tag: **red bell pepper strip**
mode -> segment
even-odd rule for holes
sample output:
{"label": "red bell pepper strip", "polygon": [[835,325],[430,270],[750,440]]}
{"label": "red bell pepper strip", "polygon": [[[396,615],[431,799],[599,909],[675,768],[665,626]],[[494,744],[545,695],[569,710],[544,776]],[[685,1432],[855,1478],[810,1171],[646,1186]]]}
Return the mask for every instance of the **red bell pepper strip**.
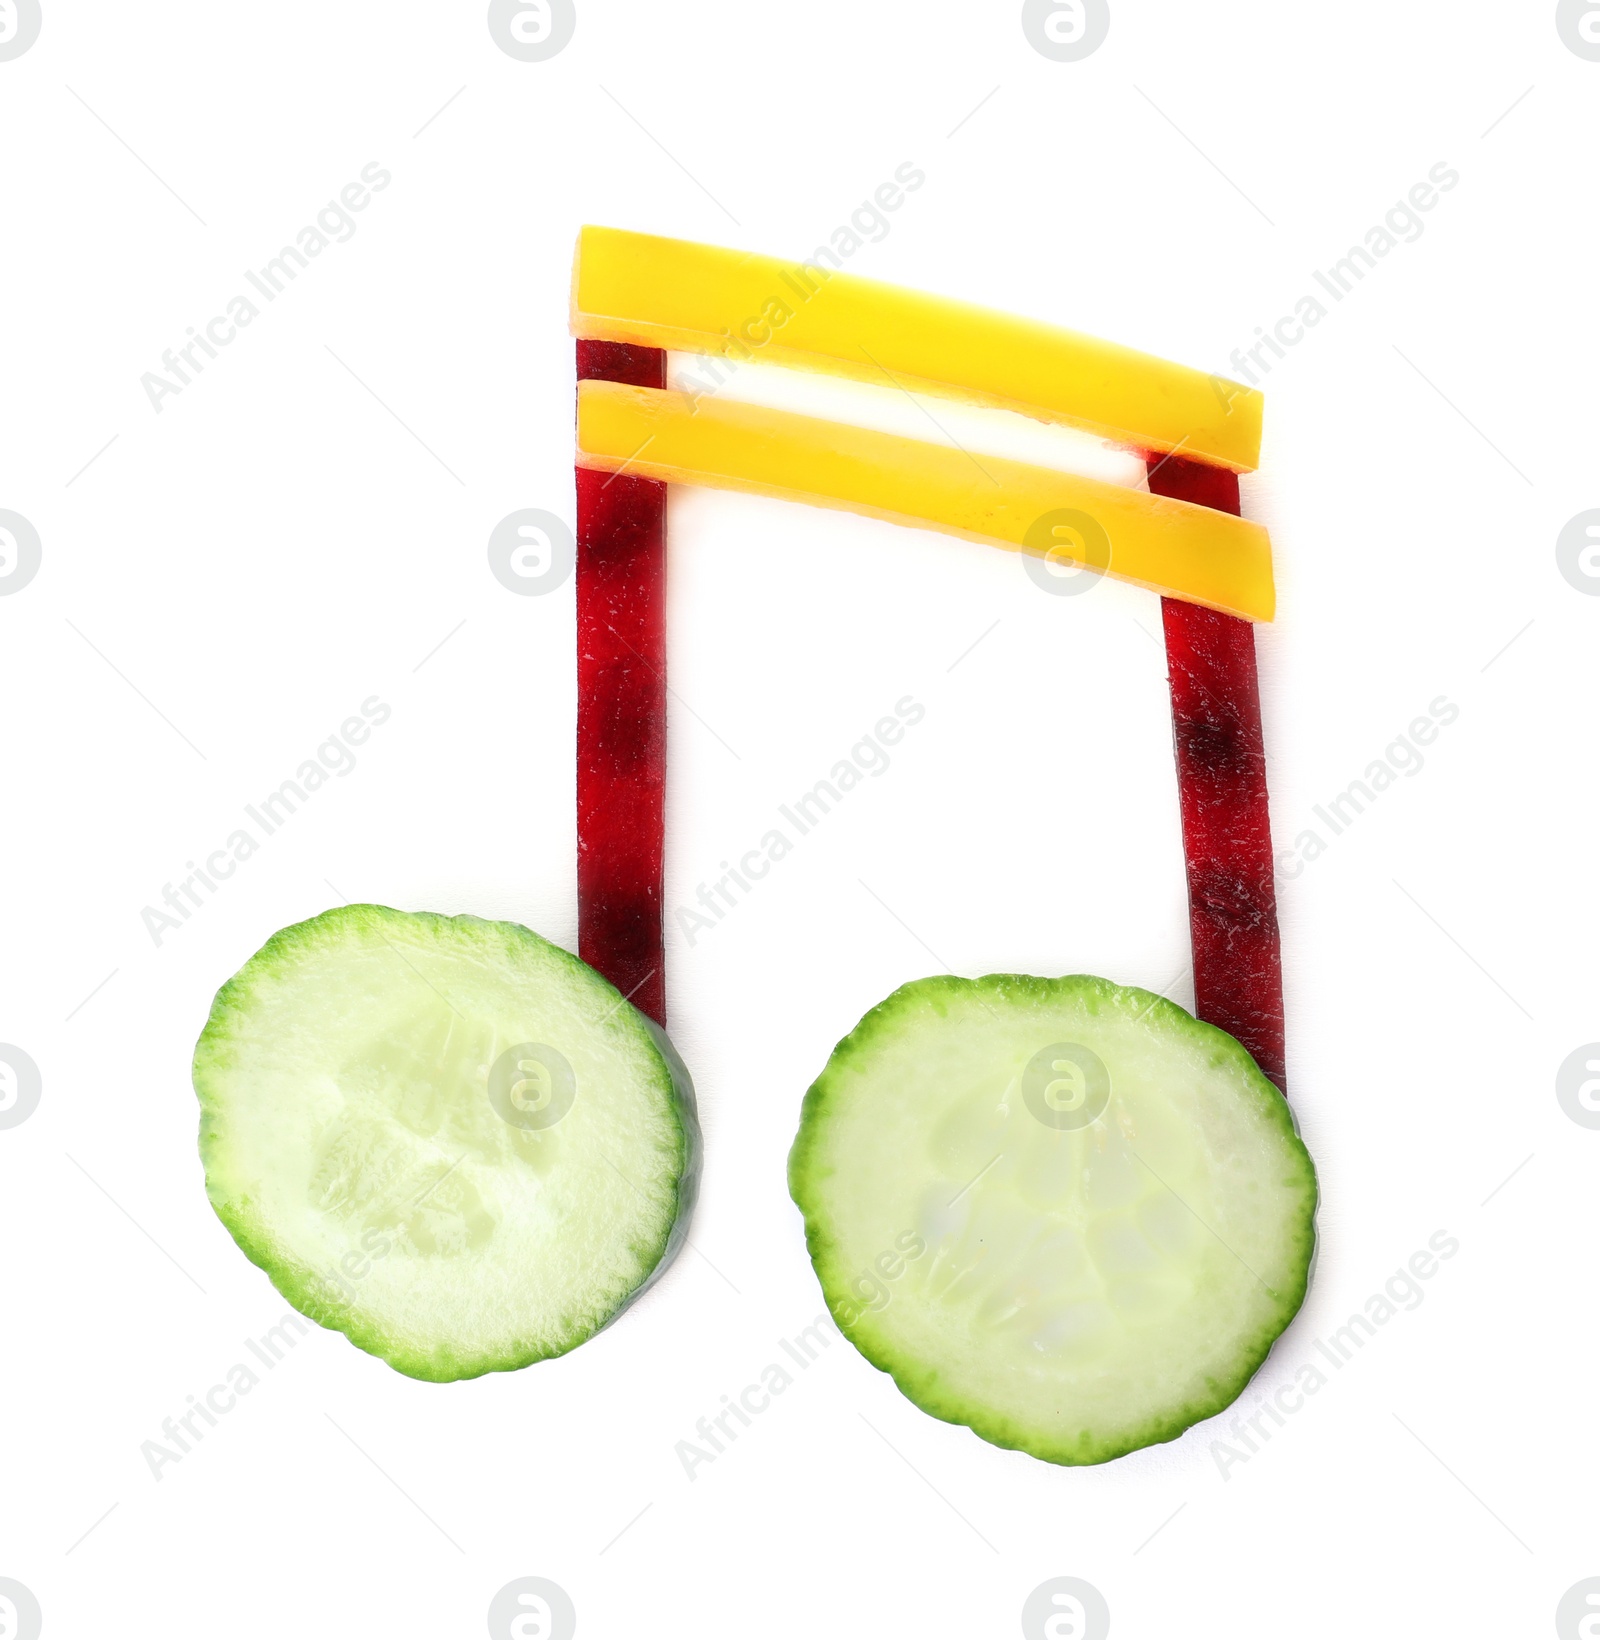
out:
{"label": "red bell pepper strip", "polygon": [[[666,761],[665,484],[623,472],[609,474],[577,468],[577,638],[578,672],[577,783],[579,954],[660,1025],[666,1025],[662,874]],[[577,377],[664,388],[667,355],[653,348],[580,340],[577,344]]]}
{"label": "red bell pepper strip", "polygon": [[[1162,600],[1188,885],[1197,1015],[1238,1038],[1280,1090],[1286,1090],[1282,971],[1254,634],[1248,622],[1174,599]],[[1151,457],[1147,463],[1152,493],[1240,514],[1238,475],[1175,456]]]}

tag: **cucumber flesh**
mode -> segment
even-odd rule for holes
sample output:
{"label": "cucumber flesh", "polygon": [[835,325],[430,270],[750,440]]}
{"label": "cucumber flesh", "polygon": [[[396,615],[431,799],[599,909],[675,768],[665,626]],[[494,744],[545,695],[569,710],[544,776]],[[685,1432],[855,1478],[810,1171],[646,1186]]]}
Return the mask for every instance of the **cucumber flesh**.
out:
{"label": "cucumber flesh", "polygon": [[789,1166],[790,1192],[804,1215],[808,1247],[834,1319],[859,1350],[928,1413],[969,1427],[986,1440],[1061,1464],[1095,1464],[1175,1436],[1233,1402],[1303,1301],[1315,1246],[1316,1174],[1284,1100],[1235,1040],[1154,994],[1089,977],[991,976],[980,980],[939,977],[908,984],[861,1020],[808,1092]]}
{"label": "cucumber flesh", "polygon": [[200,1145],[211,1203],[240,1246],[297,1309],[410,1376],[441,1382],[515,1368],[571,1350],[612,1320],[665,1266],[685,1235],[698,1171],[698,1134],[689,1079],[661,1031],[579,959],[515,924],[351,905],[279,932],[219,993],[195,1053],[194,1079],[202,1110]]}

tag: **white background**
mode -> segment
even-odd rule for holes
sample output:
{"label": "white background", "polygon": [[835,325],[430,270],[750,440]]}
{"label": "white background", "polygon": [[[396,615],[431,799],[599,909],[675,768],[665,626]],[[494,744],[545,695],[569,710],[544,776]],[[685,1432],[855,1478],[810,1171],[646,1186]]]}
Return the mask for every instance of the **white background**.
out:
{"label": "white background", "polygon": [[[50,1635],[479,1635],[494,1591],[523,1574],[561,1583],[586,1635],[1015,1635],[1024,1597],[1049,1576],[1084,1577],[1106,1595],[1116,1636],[1547,1634],[1561,1593],[1600,1570],[1594,1240],[1600,1141],[1557,1106],[1555,1068],[1594,1037],[1595,602],[1557,573],[1555,536],[1596,494],[1593,175],[1600,69],[1563,46],[1549,6],[1114,2],[1109,41],[1082,63],[1046,61],[1009,5],[583,1],[573,44],[545,64],[503,54],[481,7],[46,3],[39,43],[0,69],[0,500],[41,534],[41,573],[0,607],[4,772],[0,1034],[42,1067],[37,1113],[0,1136],[0,1571],[34,1590]],[[573,945],[573,589],[517,598],[488,573],[486,537],[516,507],[572,515],[569,254],[586,219],[802,257],[908,160],[928,178],[852,269],[1061,323],[1220,372],[1442,160],[1461,183],[1268,377],[1264,468],[1245,504],[1274,531],[1281,618],[1259,634],[1277,845],[1283,850],[1440,695],[1460,717],[1349,829],[1282,883],[1292,1100],[1325,1191],[1315,1289],[1242,1405],[1276,1389],[1437,1230],[1461,1252],[1252,1458],[1219,1471],[1227,1418],[1102,1469],[1054,1469],[927,1418],[840,1342],[692,1482],[673,1450],[822,1309],[783,1176],[801,1094],[839,1036],[895,985],[930,970],[1094,972],[1192,998],[1158,601],[1124,586],[1051,597],[1007,553],[777,503],[680,491],[672,504],[670,905],[683,903],[908,693],[928,714],[895,755],[711,934],[669,938],[671,1029],[698,1082],[707,1149],[693,1250],[616,1326],[564,1360],[448,1388],[413,1383],[320,1329],[158,1482],[139,1448],[223,1375],[286,1307],[213,1217],[203,1193],[187,1062],[214,990],[274,930],[346,898],[515,918]],[[374,693],[394,710],[360,757],[158,948],[140,914]],[[201,378],[155,413],[139,382],[373,160],[394,182]]]}

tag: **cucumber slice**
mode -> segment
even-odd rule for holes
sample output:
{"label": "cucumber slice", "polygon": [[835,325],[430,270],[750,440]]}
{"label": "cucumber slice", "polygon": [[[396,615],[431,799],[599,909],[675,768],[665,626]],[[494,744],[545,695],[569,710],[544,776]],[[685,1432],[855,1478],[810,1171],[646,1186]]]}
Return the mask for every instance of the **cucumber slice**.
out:
{"label": "cucumber slice", "polygon": [[872,1011],[838,1047],[807,1096],[789,1163],[790,1192],[804,1216],[808,1248],[834,1319],[856,1347],[918,1406],[993,1443],[1060,1464],[1096,1464],[1174,1437],[1233,1402],[1303,1301],[1315,1244],[1316,1174],[1284,1100],[1236,1040],[1150,992],[1086,976],[1050,979],[1002,975],[975,980],[941,977],[909,983]]}
{"label": "cucumber slice", "polygon": [[280,932],[220,990],[194,1056],[194,1082],[201,1106],[200,1147],[210,1202],[241,1248],[296,1308],[412,1377],[443,1382],[519,1367],[572,1350],[608,1323],[660,1273],[684,1239],[698,1175],[699,1138],[689,1077],[662,1032],[592,968],[519,925],[358,905],[334,910]]}

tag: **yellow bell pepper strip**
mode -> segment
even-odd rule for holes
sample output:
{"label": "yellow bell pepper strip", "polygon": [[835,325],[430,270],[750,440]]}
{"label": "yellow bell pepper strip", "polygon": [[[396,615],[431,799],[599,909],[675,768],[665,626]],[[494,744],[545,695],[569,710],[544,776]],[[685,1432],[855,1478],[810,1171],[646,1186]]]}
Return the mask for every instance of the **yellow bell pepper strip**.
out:
{"label": "yellow bell pepper strip", "polygon": [[[1083,428],[1118,443],[1243,472],[1259,465],[1262,395],[1236,383],[1071,331],[836,271],[818,261],[802,263],[604,227],[586,226],[580,232],[573,288],[572,329],[581,338],[720,356],[734,363],[759,361],[909,388]],[[722,365],[703,367],[720,378]]]}
{"label": "yellow bell pepper strip", "polygon": [[1262,526],[1212,509],[1051,469],[731,400],[695,400],[681,393],[591,379],[578,385],[578,466],[807,502],[1075,562],[1176,598],[1253,621],[1271,621],[1275,606],[1270,541]]}

